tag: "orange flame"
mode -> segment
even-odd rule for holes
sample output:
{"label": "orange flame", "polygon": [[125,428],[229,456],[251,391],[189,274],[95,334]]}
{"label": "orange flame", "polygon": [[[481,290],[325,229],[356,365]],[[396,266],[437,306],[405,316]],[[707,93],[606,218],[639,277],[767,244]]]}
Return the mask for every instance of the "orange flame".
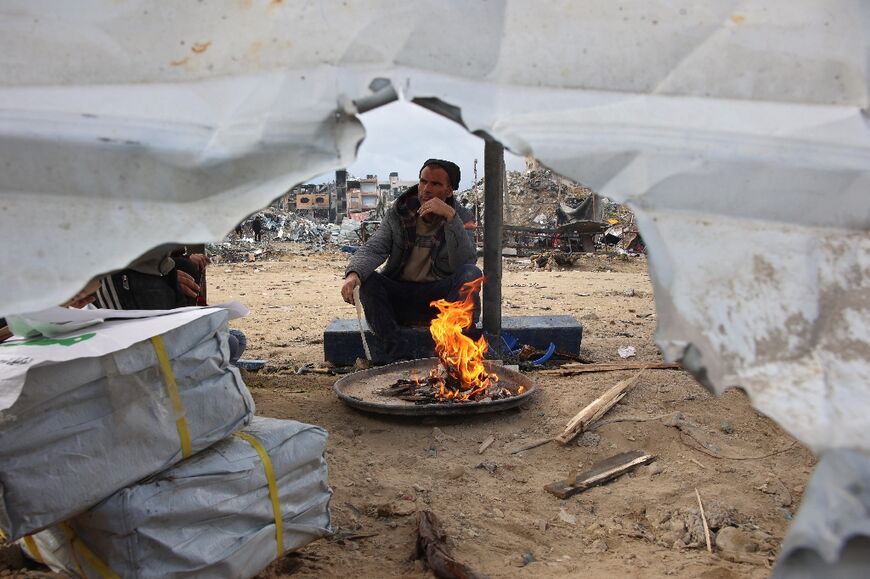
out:
{"label": "orange flame", "polygon": [[[438,309],[439,313],[429,326],[435,345],[435,350],[441,363],[439,368],[433,368],[429,375],[440,381],[440,393],[439,398],[449,400],[467,400],[477,395],[498,380],[497,375],[486,373],[483,361],[488,345],[483,335],[476,341],[463,334],[463,330],[470,328],[474,306],[474,296],[480,289],[485,278],[481,277],[463,285],[460,291],[460,300],[455,302],[443,300],[433,301],[430,305]],[[455,390],[447,387],[446,382],[441,375],[442,370],[459,383],[459,388]]]}

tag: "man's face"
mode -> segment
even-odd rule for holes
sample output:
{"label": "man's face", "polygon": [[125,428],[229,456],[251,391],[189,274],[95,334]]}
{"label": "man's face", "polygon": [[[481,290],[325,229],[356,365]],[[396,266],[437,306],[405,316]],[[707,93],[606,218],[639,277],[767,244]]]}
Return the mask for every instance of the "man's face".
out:
{"label": "man's face", "polygon": [[449,177],[446,170],[436,165],[429,165],[424,168],[420,174],[418,190],[418,196],[421,204],[433,198],[437,198],[444,202],[453,193],[449,183]]}

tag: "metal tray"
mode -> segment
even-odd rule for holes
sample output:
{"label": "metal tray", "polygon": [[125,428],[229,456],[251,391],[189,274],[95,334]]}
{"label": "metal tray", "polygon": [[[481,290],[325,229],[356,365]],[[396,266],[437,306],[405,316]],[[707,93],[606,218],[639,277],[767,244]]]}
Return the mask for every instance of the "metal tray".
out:
{"label": "metal tray", "polygon": [[335,382],[334,389],[339,398],[348,405],[363,411],[384,414],[414,416],[476,414],[494,412],[516,407],[528,400],[537,391],[533,379],[521,373],[487,361],[483,362],[487,371],[498,375],[500,384],[514,392],[520,384],[526,387],[522,394],[508,398],[490,401],[446,403],[417,404],[394,397],[379,395],[375,392],[393,384],[400,379],[407,379],[414,370],[425,376],[438,362],[438,358],[425,358],[360,371],[345,376]]}

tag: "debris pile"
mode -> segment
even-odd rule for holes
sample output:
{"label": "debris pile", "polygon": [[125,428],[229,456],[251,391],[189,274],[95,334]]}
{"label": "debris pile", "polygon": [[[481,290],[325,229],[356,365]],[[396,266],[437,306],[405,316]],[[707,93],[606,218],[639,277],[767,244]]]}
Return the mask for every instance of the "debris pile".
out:
{"label": "debris pile", "polygon": [[[538,167],[528,171],[508,171],[506,185],[508,192],[507,204],[505,208],[505,224],[535,227],[555,227],[557,223],[557,210],[562,202],[574,207],[594,193],[590,188],[561,177],[548,169]],[[459,201],[473,208],[476,202],[482,214],[484,205],[484,179],[480,179],[473,187],[458,194]]]}
{"label": "debris pile", "polygon": [[[301,243],[316,251],[323,251],[329,247],[356,246],[361,243],[363,223],[345,217],[340,225],[329,223],[324,220],[307,218],[290,211],[283,211],[274,207],[264,211],[253,214],[240,224],[242,235],[232,231],[221,243],[209,244],[207,248],[209,256],[218,263],[248,262],[274,258],[280,255],[281,251],[274,243],[283,241]],[[262,241],[255,241],[251,229],[252,222],[259,215],[263,224]],[[375,230],[370,226],[366,228],[369,234]]]}

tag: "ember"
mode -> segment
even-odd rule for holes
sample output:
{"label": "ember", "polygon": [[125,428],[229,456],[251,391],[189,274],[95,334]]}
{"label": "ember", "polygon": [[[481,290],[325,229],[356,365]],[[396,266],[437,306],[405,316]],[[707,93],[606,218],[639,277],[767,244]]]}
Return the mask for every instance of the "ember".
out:
{"label": "ember", "polygon": [[485,278],[481,277],[464,285],[460,291],[460,301],[437,300],[430,304],[440,311],[430,325],[430,332],[433,338],[439,362],[425,378],[412,374],[410,379],[401,379],[391,386],[380,391],[382,395],[395,397],[420,404],[441,402],[491,401],[522,394],[525,389],[521,384],[515,391],[500,385],[498,376],[492,372],[487,372],[484,363],[484,355],[488,349],[488,344],[482,335],[476,342],[462,332],[471,327],[474,307],[474,294],[479,290]]}

